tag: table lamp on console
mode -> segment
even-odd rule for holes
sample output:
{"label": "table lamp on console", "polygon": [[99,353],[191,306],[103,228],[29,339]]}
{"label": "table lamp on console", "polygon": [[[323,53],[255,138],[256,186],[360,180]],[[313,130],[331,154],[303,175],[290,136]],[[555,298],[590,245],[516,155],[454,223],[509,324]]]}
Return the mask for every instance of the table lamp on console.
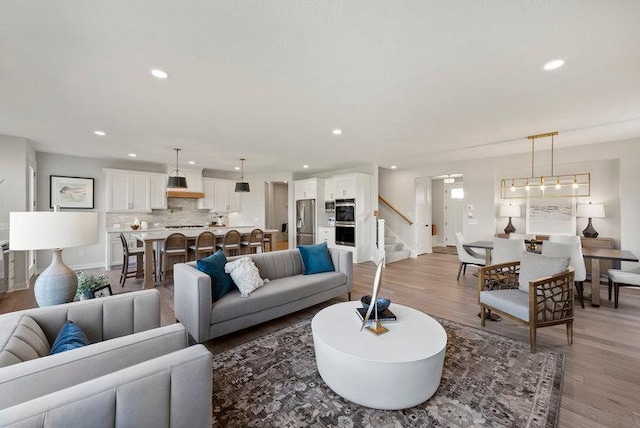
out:
{"label": "table lamp on console", "polygon": [[520,205],[502,205],[500,209],[500,217],[508,217],[509,219],[508,225],[505,227],[504,232],[507,234],[514,233],[516,230],[511,221],[512,217],[516,217],[517,218],[521,217]]}
{"label": "table lamp on console", "polygon": [[592,222],[592,218],[605,218],[604,204],[600,203],[593,204],[592,202],[588,204],[578,204],[577,209],[576,216],[583,218],[588,218],[588,224],[586,228],[582,231],[585,238],[596,238],[599,234],[593,227]]}
{"label": "table lamp on console", "polygon": [[47,306],[70,302],[74,299],[77,287],[77,274],[62,261],[62,249],[94,244],[98,243],[98,212],[66,212],[55,211],[51,212],[10,212],[10,250],[15,251],[41,250],[52,249],[52,262],[37,278],[34,287],[35,298],[39,306]]}

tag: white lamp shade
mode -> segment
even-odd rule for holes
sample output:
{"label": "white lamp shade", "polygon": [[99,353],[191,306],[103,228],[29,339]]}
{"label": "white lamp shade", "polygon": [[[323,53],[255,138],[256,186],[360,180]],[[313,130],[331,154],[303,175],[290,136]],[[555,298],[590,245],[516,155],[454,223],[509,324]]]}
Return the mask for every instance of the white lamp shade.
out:
{"label": "white lamp shade", "polygon": [[94,244],[98,243],[98,213],[94,212],[10,212],[10,219],[9,245],[11,250],[36,250],[74,247]]}
{"label": "white lamp shade", "polygon": [[604,205],[601,203],[594,204],[590,203],[591,204],[579,204],[578,203],[576,217],[592,218],[604,218],[605,216]]}
{"label": "white lamp shade", "polygon": [[500,216],[503,217],[521,217],[521,213],[520,206],[518,205],[502,205],[500,209]]}

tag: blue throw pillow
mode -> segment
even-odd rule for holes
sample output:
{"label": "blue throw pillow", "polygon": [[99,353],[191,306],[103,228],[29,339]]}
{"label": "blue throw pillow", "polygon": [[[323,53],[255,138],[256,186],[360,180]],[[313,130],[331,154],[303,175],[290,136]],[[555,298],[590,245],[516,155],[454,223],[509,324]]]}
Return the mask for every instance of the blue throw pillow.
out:
{"label": "blue throw pillow", "polygon": [[51,349],[50,355],[51,355],[82,347],[90,344],[88,338],[80,327],[72,321],[67,321],[63,326],[57,336]]}
{"label": "blue throw pillow", "polygon": [[300,245],[297,247],[300,252],[305,270],[304,275],[326,272],[335,271],[327,246],[327,242],[322,242],[324,243],[313,245]]}
{"label": "blue throw pillow", "polygon": [[222,250],[219,250],[215,253],[205,258],[197,260],[196,265],[197,269],[208,274],[211,278],[212,296],[212,300],[215,301],[219,299],[230,291],[236,287],[230,275],[226,273],[224,268],[227,261],[225,254]]}

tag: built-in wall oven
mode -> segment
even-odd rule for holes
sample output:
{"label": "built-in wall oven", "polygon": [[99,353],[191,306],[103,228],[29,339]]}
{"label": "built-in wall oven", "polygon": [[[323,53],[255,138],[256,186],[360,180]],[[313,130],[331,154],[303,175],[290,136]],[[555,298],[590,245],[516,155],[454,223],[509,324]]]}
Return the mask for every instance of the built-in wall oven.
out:
{"label": "built-in wall oven", "polygon": [[341,200],[336,200],[335,225],[335,236],[336,244],[355,247],[356,239],[356,221],[355,210],[356,206],[355,199],[343,199]]}

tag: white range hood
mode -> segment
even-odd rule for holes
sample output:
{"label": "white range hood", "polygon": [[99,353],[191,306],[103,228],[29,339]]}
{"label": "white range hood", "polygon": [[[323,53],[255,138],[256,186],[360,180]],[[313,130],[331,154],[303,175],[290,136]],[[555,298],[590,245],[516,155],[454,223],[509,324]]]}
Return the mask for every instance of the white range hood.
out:
{"label": "white range hood", "polygon": [[[180,170],[185,174],[188,187],[185,189],[167,188],[167,197],[186,198],[204,198],[202,175],[203,168],[180,167]],[[167,173],[169,174],[175,170],[175,165],[167,165]]]}

